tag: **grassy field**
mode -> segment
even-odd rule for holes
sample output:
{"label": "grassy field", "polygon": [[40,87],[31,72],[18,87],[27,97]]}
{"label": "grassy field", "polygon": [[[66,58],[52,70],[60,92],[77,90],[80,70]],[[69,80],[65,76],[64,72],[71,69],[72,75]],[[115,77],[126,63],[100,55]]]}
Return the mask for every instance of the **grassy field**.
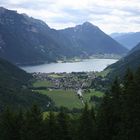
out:
{"label": "grassy field", "polygon": [[84,100],[85,102],[89,102],[91,96],[94,96],[92,95],[99,97],[103,97],[104,95],[104,93],[99,91],[91,90],[90,89],[90,93],[85,93],[83,94]]}
{"label": "grassy field", "polygon": [[106,77],[111,70],[112,69],[107,69],[100,72],[98,72],[97,71],[96,76],[99,76]]}
{"label": "grassy field", "polygon": [[66,107],[70,109],[75,108],[81,108],[82,106],[82,104],[80,100],[77,95],[76,95],[74,91],[70,90],[67,91],[63,90],[54,90],[50,91],[42,90],[38,92],[42,93],[40,94],[44,94],[47,95],[55,102],[56,106],[61,107],[59,106],[63,106]]}
{"label": "grassy field", "polygon": [[54,86],[52,85],[54,84],[49,81],[37,81],[33,83],[33,87],[47,87]]}
{"label": "grassy field", "polygon": [[62,78],[64,76],[57,74],[50,74],[49,77],[56,78]]}
{"label": "grassy field", "polygon": [[[75,108],[79,108],[79,109],[83,107],[83,105],[81,101],[76,94],[75,91],[71,90],[54,90],[50,91],[44,90],[39,90],[39,93],[43,94],[48,96],[55,102],[56,106],[60,107],[62,106],[66,107],[70,109]],[[92,89],[90,93],[87,93],[83,94],[84,101],[90,102],[89,101],[91,96],[96,95],[94,96],[102,97],[103,95],[103,93],[98,91],[93,90]],[[90,103],[89,105],[91,105]]]}

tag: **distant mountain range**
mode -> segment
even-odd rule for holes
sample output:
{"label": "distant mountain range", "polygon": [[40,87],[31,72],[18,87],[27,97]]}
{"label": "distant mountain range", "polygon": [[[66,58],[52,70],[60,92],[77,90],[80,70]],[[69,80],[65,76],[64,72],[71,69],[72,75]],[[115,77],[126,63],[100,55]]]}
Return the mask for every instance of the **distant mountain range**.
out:
{"label": "distant mountain range", "polygon": [[95,26],[88,22],[85,23],[72,28],[68,28],[63,30],[59,30],[51,29],[47,24],[40,20],[35,19],[24,14],[19,14],[15,11],[9,10],[2,7],[0,9],[0,57],[4,58],[13,63],[22,65],[27,64],[35,64],[47,62],[53,62],[65,58],[71,58],[75,56],[83,57],[95,54],[114,54],[121,55],[125,54],[128,50],[99,29],[97,26]]}
{"label": "distant mountain range", "polygon": [[117,62],[107,67],[106,70],[108,69],[110,72],[108,75],[108,78],[111,79],[115,78],[115,76],[119,76],[121,78],[123,77],[128,68],[129,68],[134,71],[136,71],[140,66],[140,43],[138,43],[129,53],[129,54]]}
{"label": "distant mountain range", "polygon": [[112,33],[110,36],[124,46],[130,50],[131,49],[137,45],[140,41],[140,32],[131,32],[129,33]]}

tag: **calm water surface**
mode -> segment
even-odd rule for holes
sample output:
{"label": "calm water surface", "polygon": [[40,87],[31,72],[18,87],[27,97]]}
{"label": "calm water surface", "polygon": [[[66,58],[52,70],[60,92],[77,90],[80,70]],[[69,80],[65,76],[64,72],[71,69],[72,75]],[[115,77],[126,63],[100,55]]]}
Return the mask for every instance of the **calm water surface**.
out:
{"label": "calm water surface", "polygon": [[114,59],[84,59],[79,62],[75,62],[71,63],[70,62],[62,63],[56,63],[44,64],[33,66],[29,66],[21,67],[21,68],[30,73],[35,72],[51,73],[52,72],[58,73],[65,72],[69,73],[72,72],[84,72],[97,71],[99,72],[106,68],[107,66],[116,62],[118,60]]}

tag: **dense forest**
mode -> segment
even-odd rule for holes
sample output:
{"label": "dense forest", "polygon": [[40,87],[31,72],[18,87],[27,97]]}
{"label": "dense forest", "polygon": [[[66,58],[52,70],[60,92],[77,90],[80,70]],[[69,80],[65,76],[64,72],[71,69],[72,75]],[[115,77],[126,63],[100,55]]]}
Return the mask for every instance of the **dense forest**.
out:
{"label": "dense forest", "polygon": [[126,70],[129,68],[134,71],[135,71],[139,68],[140,60],[140,43],[138,43],[126,56],[122,58],[118,61],[115,63],[107,67],[106,70],[110,70],[110,71],[107,76],[109,80],[113,79],[114,76],[120,76],[117,78],[122,79],[125,74]]}
{"label": "dense forest", "polygon": [[4,107],[6,106],[10,106],[10,108],[16,110],[20,108],[25,109],[29,108],[35,103],[39,105],[42,109],[46,110],[47,108],[46,104],[50,102],[53,107],[53,103],[49,97],[43,95],[37,94],[36,94],[29,89],[28,86],[30,85],[32,77],[32,75],[27,73],[14,65],[5,60],[1,58],[0,59],[0,112],[3,111]]}
{"label": "dense forest", "polygon": [[3,140],[139,140],[140,138],[140,95],[140,68],[134,75],[128,68],[128,70],[124,78],[123,82],[120,83],[117,78],[116,78],[111,87],[106,93],[104,97],[100,106],[96,112],[94,108],[95,107],[89,108],[86,102],[85,106],[81,113],[66,113],[66,110],[62,107],[59,113],[57,113],[50,111],[45,117],[42,112],[37,105],[33,105],[31,109],[25,112],[25,111],[20,110],[16,113],[8,108],[2,113],[0,115],[0,139]]}

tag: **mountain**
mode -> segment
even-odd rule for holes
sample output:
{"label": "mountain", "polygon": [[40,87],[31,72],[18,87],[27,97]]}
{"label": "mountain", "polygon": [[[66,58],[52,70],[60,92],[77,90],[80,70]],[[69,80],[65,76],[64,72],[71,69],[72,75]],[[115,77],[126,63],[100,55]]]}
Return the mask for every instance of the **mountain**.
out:
{"label": "mountain", "polygon": [[110,36],[124,46],[129,49],[131,49],[135,46],[140,42],[140,32],[132,32],[128,33],[114,33],[110,35]]}
{"label": "mountain", "polygon": [[47,24],[42,21],[26,16],[28,15],[23,14],[19,14],[15,11],[8,10],[4,8],[0,8],[0,56],[16,64],[26,64],[41,63],[45,61],[54,61],[58,58],[59,58],[61,54],[65,51],[65,48],[64,48],[54,41],[50,36],[51,29],[49,28]]}
{"label": "mountain", "polygon": [[20,69],[7,61],[0,58],[0,111],[2,111],[5,107],[9,106],[14,109],[24,108],[28,109],[27,108],[31,107],[31,105],[35,103],[41,106],[42,109],[46,109],[46,104],[52,101],[46,96],[45,96],[38,94],[31,92],[33,91],[28,90],[28,86],[29,82],[32,77],[31,75]]}
{"label": "mountain", "polygon": [[134,53],[132,52],[139,51],[140,49],[140,41],[134,48],[129,51],[129,54]]}
{"label": "mountain", "polygon": [[0,59],[0,80],[1,78],[0,82],[0,86],[3,87],[9,87],[14,88],[12,87],[21,88],[25,85],[26,87],[27,81],[29,81],[31,79],[31,75],[20,69],[7,61],[1,58]]}
{"label": "mountain", "polygon": [[81,25],[77,25],[76,27],[69,28],[61,30],[58,31],[60,32],[69,39],[71,43],[67,45],[74,46],[86,54],[90,55],[95,54],[116,54],[121,55],[126,53],[127,51],[127,49],[125,48],[102,31],[96,26],[88,22],[86,22]]}
{"label": "mountain", "polygon": [[132,51],[129,52],[129,54],[117,62],[107,67],[106,70],[108,70],[111,72],[106,76],[109,78],[113,79],[116,77],[114,76],[119,76],[120,78],[123,77],[128,68],[129,68],[134,71],[136,71],[140,66],[140,43],[136,45],[132,50]]}
{"label": "mountain", "polygon": [[15,64],[27,65],[31,64],[35,64],[47,62],[53,62],[66,57],[70,58],[76,56],[88,56],[94,54],[102,53],[117,54],[121,55],[127,52],[127,49],[115,41],[103,32],[97,27],[87,22],[82,25],[79,25],[75,27],[62,30],[58,30],[52,29],[44,22],[40,20],[30,17],[25,14],[19,14],[15,11],[10,10],[0,7],[0,57],[1,57]]}

